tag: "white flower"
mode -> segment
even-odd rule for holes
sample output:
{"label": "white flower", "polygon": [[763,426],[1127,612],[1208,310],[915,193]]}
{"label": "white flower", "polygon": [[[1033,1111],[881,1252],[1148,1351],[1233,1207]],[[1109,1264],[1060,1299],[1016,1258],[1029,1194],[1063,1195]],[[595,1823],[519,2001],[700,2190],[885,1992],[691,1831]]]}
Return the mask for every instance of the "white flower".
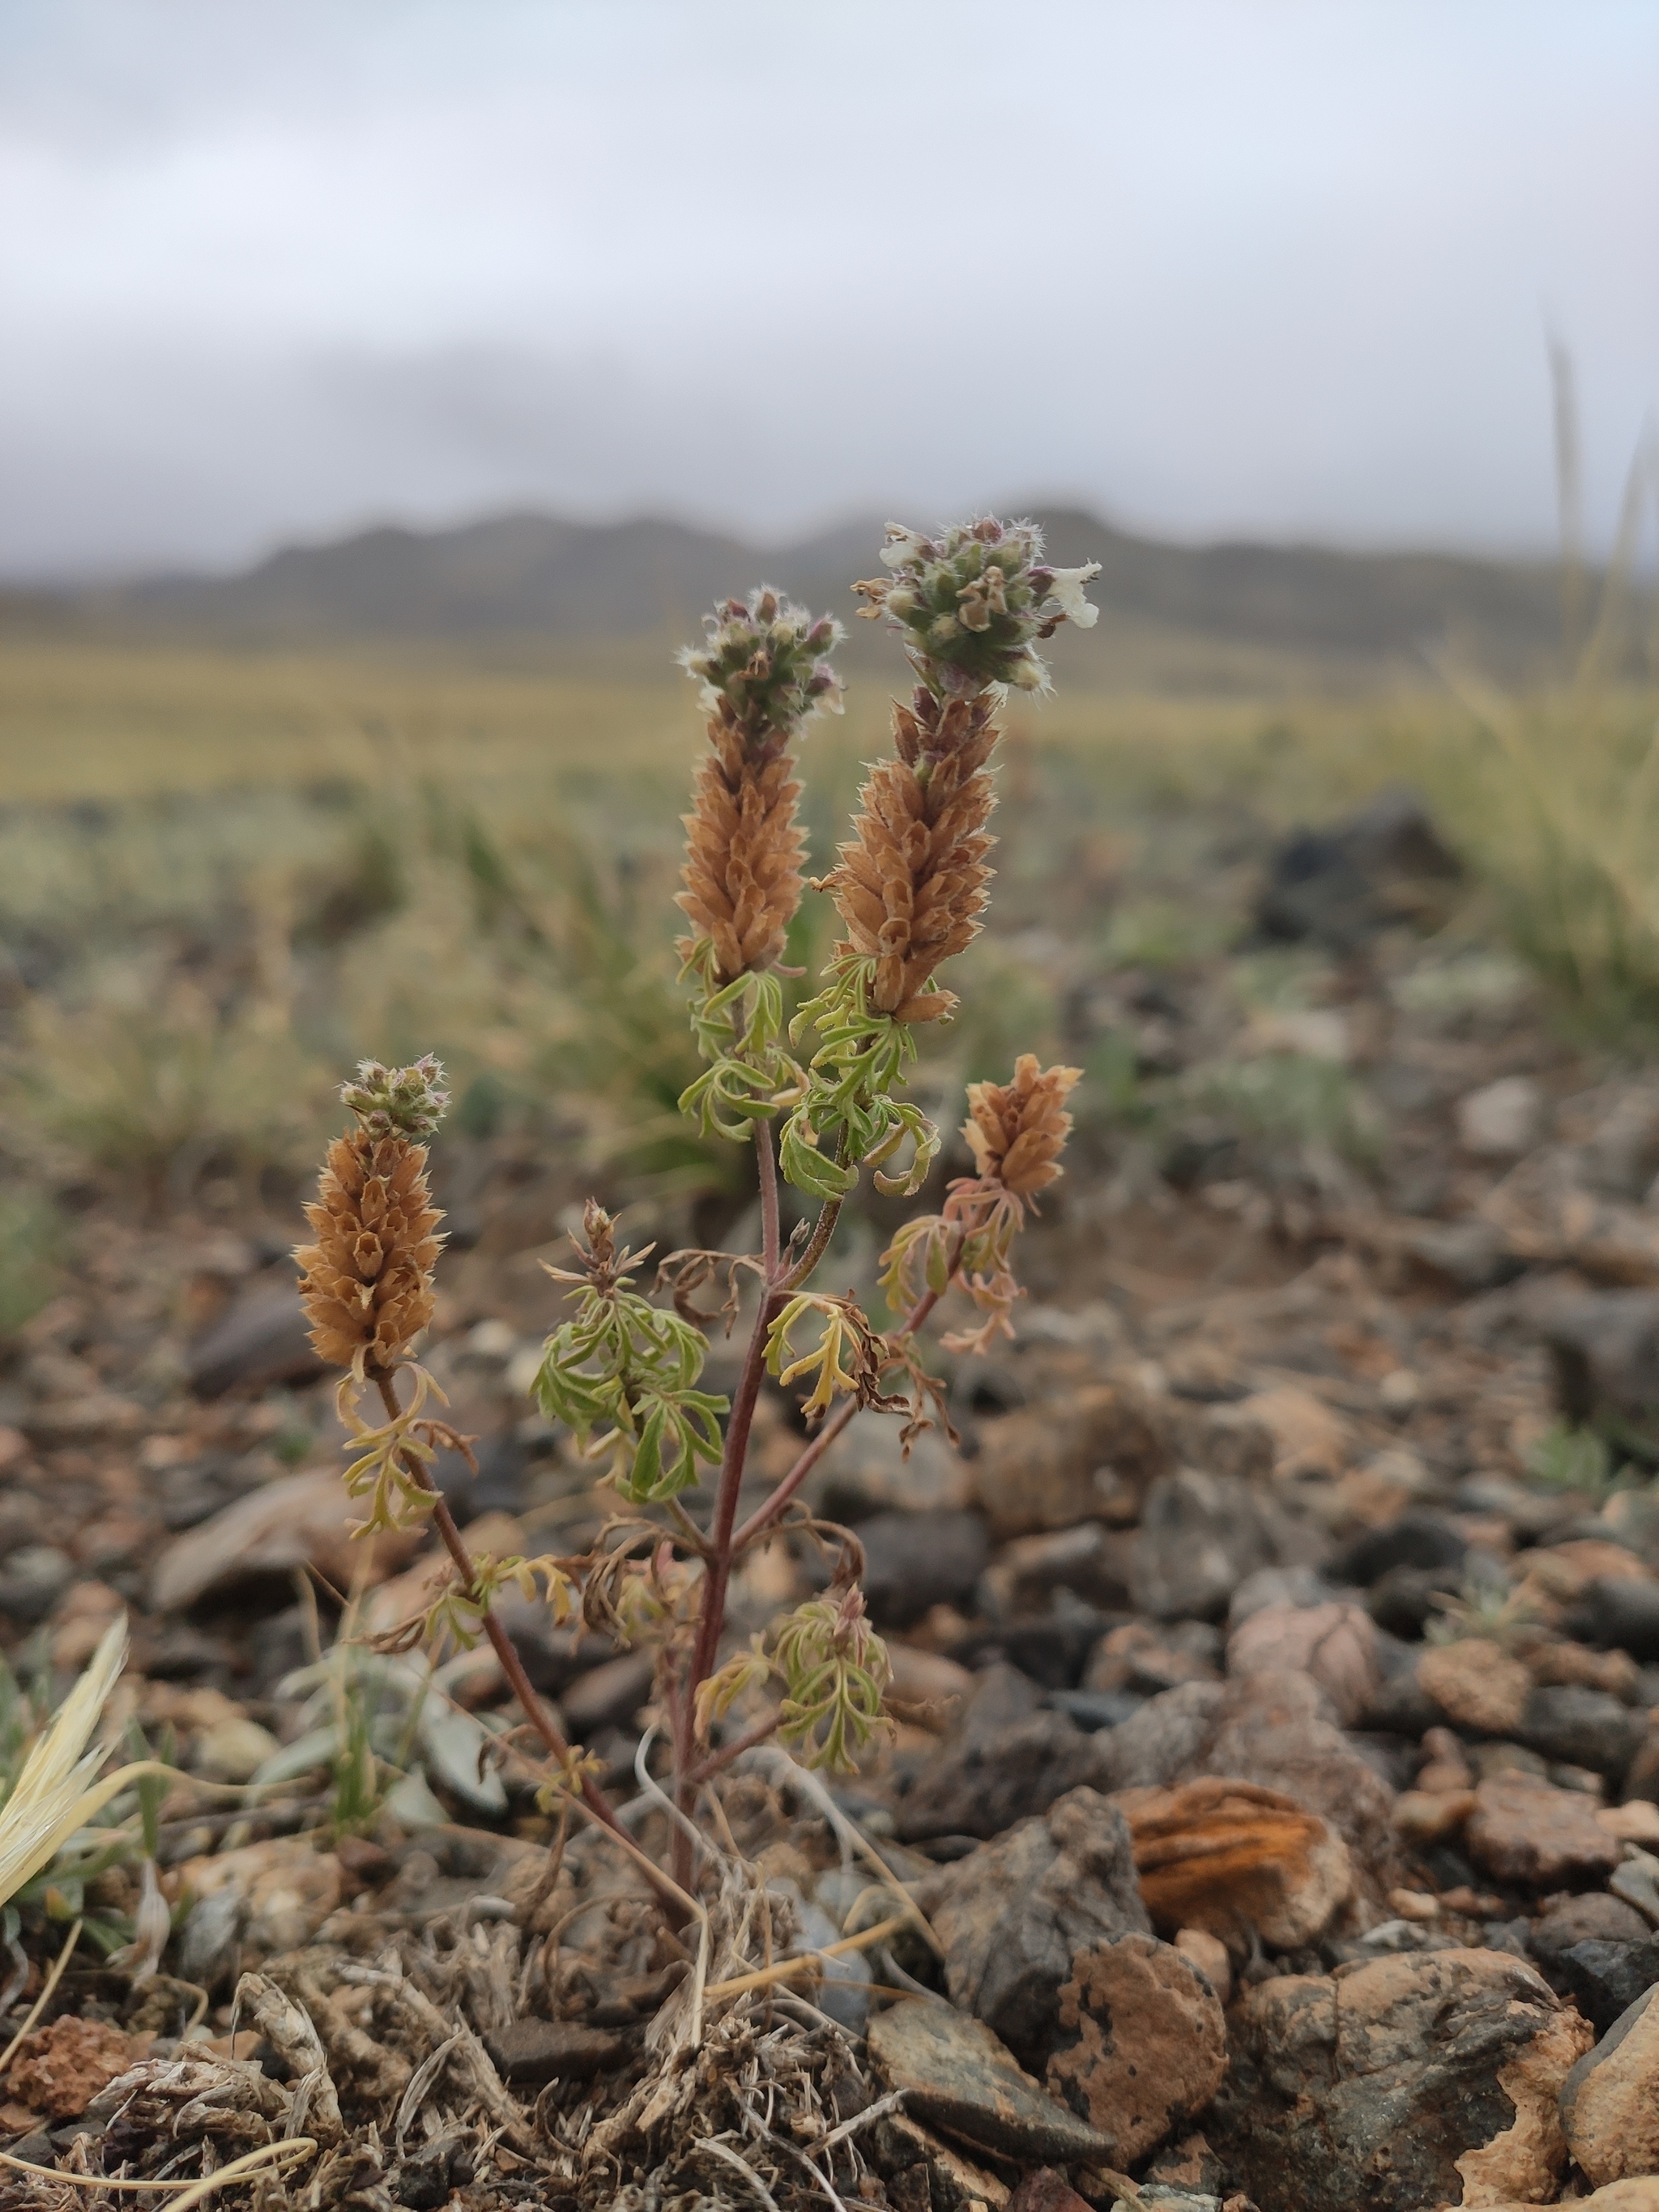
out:
{"label": "white flower", "polygon": [[93,1780],[106,1755],[102,1747],[88,1753],[85,1747],[126,1657],[126,1621],[124,1614],[110,1625],[92,1659],[46,1733],[36,1741],[0,1813],[0,1905],[4,1903],[52,1861],[62,1845],[118,1792],[130,1769],[96,1785]]}
{"label": "white flower", "polygon": [[887,524],[887,542],[881,550],[879,556],[884,564],[891,568],[901,568],[921,559],[929,549],[929,542],[920,533],[896,523]]}
{"label": "white flower", "polygon": [[1101,573],[1101,564],[1095,561],[1073,568],[1054,568],[1048,595],[1059,604],[1066,618],[1079,628],[1092,628],[1098,619],[1098,609],[1084,597],[1084,587]]}

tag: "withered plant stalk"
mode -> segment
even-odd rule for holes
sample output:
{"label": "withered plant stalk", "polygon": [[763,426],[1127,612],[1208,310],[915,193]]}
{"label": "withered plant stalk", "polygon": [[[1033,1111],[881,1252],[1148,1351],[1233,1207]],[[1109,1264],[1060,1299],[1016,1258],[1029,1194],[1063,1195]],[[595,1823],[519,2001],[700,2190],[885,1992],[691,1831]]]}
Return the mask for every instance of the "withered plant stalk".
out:
{"label": "withered plant stalk", "polygon": [[[660,1262],[650,1292],[633,1286],[646,1258],[618,1244],[611,1217],[591,1200],[566,1282],[574,1312],[549,1338],[534,1391],[543,1410],[608,1467],[621,1508],[581,1558],[474,1558],[430,1474],[436,1449],[469,1448],[427,1405],[442,1394],[410,1352],[432,1312],[432,1271],[441,1245],[422,1147],[447,1103],[435,1060],[394,1071],[368,1062],[342,1093],[359,1126],[332,1146],[310,1215],[317,1242],[298,1253],[316,1347],[343,1370],[338,1404],[354,1443],[347,1486],[370,1503],[365,1529],[434,1522],[453,1566],[431,1607],[392,1638],[486,1637],[546,1754],[544,1802],[561,1796],[622,1832],[594,1759],[568,1742],[534,1689],[494,1603],[507,1585],[544,1598],[556,1621],[657,1644],[656,1700],[669,1736],[676,1822],[663,1895],[674,1911],[695,1882],[695,1820],[702,1787],[745,1749],[776,1734],[811,1764],[849,1765],[882,1725],[888,1658],[865,1613],[857,1539],[807,1510],[801,1493],[823,1455],[861,1407],[903,1416],[906,1439],[943,1416],[944,1385],[926,1370],[918,1334],[948,1291],[965,1291],[979,1319],[945,1346],[980,1347],[1013,1328],[1013,1239],[1060,1166],[1076,1072],[1021,1058],[1008,1085],[973,1085],[963,1134],[977,1172],[950,1184],[941,1212],[906,1221],[884,1255],[883,1283],[895,1325],[879,1331],[854,1301],[811,1287],[844,1204],[867,1167],[882,1190],[917,1193],[939,1149],[939,1135],[903,1091],[919,1024],[948,1019],[957,1001],[938,971],[978,934],[988,896],[996,718],[1007,690],[1046,688],[1036,647],[1062,620],[1093,623],[1083,588],[1096,568],[1054,568],[1033,526],[985,520],[929,538],[890,527],[883,576],[856,589],[902,636],[916,688],[894,711],[894,753],[871,767],[850,835],[823,883],[844,925],[813,995],[787,1019],[781,963],[804,889],[793,748],[812,714],[839,702],[827,655],[842,633],[764,589],[719,607],[683,663],[701,684],[709,739],[686,819],[682,971],[704,1071],[680,1102],[707,1133],[753,1146],[761,1226],[759,1254],[677,1251]],[[735,1650],[726,1635],[732,1577],[748,1553],[794,1534],[836,1555],[829,1588]],[[768,1376],[801,1389],[811,1437],[763,1502],[738,1519],[756,1410]],[[699,1286],[724,1278],[729,1326],[743,1275],[755,1278],[755,1309],[732,1401],[700,1388],[711,1319],[691,1302]],[[780,1177],[817,1206],[811,1228],[784,1241]],[[705,1519],[690,1511],[707,1468],[714,1489]],[[386,1419],[372,1427],[359,1409],[371,1384]]]}

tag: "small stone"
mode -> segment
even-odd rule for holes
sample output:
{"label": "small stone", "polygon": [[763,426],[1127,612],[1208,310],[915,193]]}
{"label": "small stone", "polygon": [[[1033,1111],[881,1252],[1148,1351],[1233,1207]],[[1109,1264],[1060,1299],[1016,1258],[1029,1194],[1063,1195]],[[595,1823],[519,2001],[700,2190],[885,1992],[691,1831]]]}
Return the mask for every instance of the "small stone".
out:
{"label": "small stone", "polygon": [[1461,1570],[1468,1553],[1468,1540],[1450,1523],[1431,1514],[1409,1513],[1355,1540],[1332,1570],[1339,1581],[1370,1589],[1392,1570],[1401,1567],[1416,1570]]}
{"label": "small stone", "polygon": [[1267,1565],[1316,1565],[1322,1545],[1311,1529],[1296,1522],[1260,1491],[1237,1479],[1182,1468],[1157,1479],[1148,1491],[1133,1556],[1130,1588],[1137,1610],[1164,1619],[1218,1619],[1224,1616],[1233,1591],[1244,1578]]}
{"label": "small stone", "polygon": [[1133,1540],[1091,1520],[1072,1528],[1047,1531],[1012,1540],[1002,1547],[981,1582],[981,1598],[988,1609],[999,1617],[1048,1611],[1056,1589],[1068,1589],[1091,1603],[1114,1609],[1127,1606]]}
{"label": "small stone", "polygon": [[1615,1896],[1633,1905],[1654,1926],[1659,1926],[1659,1858],[1635,1846],[1626,1846],[1624,1859],[1609,1880],[1608,1887]]}
{"label": "small stone", "polygon": [[978,1458],[971,1464],[975,1492],[997,1541],[1040,1530],[1074,1527],[1096,1512],[1102,1493],[1095,1477],[1108,1468],[1144,1497],[1155,1478],[1169,1470],[1172,1456],[1157,1402],[1136,1384],[1124,1380],[1048,1396],[1041,1406],[1021,1409],[986,1425]]}
{"label": "small stone", "polygon": [[1473,1788],[1474,1778],[1461,1741],[1451,1729],[1436,1726],[1425,1731],[1420,1741],[1425,1760],[1415,1778],[1416,1790],[1430,1793],[1443,1790],[1463,1791]]}
{"label": "small stone", "polygon": [[1115,2161],[1115,2144],[1046,2093],[985,2025],[935,1999],[907,1998],[873,2017],[867,2030],[870,2057],[889,2087],[907,2091],[907,2109],[922,2120],[1014,2159],[1059,2163]]}
{"label": "small stone", "polygon": [[1400,1917],[1418,1923],[1429,1923],[1438,1918],[1441,1908],[1438,1899],[1429,1893],[1404,1887],[1394,1887],[1388,1892],[1387,1901],[1391,1910]]}
{"label": "small stone", "polygon": [[68,1552],[47,1544],[27,1544],[12,1553],[0,1575],[0,1615],[26,1626],[44,1620],[74,1577],[75,1564]]}
{"label": "small stone", "polygon": [[[1012,2201],[1007,2183],[903,2112],[896,2111],[878,2119],[870,2134],[880,2171],[887,2179],[888,2198],[896,2212],[1000,2212]],[[1073,2212],[1062,2201],[1045,2205],[1045,2212]]]}
{"label": "small stone", "polygon": [[1231,1961],[1225,1945],[1206,1929],[1183,1928],[1174,1937],[1175,1947],[1208,1978],[1220,2004],[1224,2008],[1230,2000],[1232,1985]]}
{"label": "small stone", "polygon": [[924,1908],[945,1948],[945,1984],[952,2002],[985,2021],[1033,2071],[1048,2057],[1059,1994],[1078,1953],[1127,1931],[1151,1932],[1127,1828],[1121,1811],[1086,1787],[1064,1796],[1041,1818],[1029,1819],[930,1879]]}
{"label": "small stone", "polygon": [[1531,1928],[1528,1944],[1548,1976],[1555,1959],[1573,1945],[1590,1940],[1629,1944],[1644,1941],[1649,1933],[1648,1923],[1636,1908],[1606,1893],[1593,1891],[1553,1904]]}
{"label": "small stone", "polygon": [[246,1717],[239,1716],[221,1721],[198,1737],[192,1759],[193,1771],[210,1779],[231,1784],[248,1782],[261,1765],[282,1748],[273,1733]]}
{"label": "small stone", "polygon": [[[342,1867],[335,1855],[316,1852],[306,1838],[273,1838],[230,1851],[185,1861],[179,1871],[179,1886],[198,1899],[195,1912],[204,1911],[209,1902],[229,1896],[239,1907],[231,1924],[240,1923],[248,1946],[266,1954],[298,1948],[307,1942],[342,1900]],[[228,1906],[219,1905],[220,1916],[228,1915]]]}
{"label": "small stone", "polygon": [[854,1525],[866,1553],[863,1588],[872,1616],[878,1627],[906,1627],[918,1620],[936,1603],[957,1603],[970,1595],[989,1558],[989,1541],[982,1516],[972,1510],[923,1512],[884,1512]]}
{"label": "small stone", "polygon": [[1598,1808],[1595,1817],[1600,1824],[1620,1840],[1638,1844],[1650,1850],[1659,1850],[1659,1805],[1645,1799],[1632,1799],[1621,1805]]}
{"label": "small stone", "polygon": [[1462,1829],[1477,1802],[1474,1789],[1455,1790],[1401,1792],[1395,1800],[1392,1809],[1393,1831],[1401,1842],[1415,1847],[1439,1842]]}
{"label": "small stone", "polygon": [[190,1387],[199,1398],[217,1398],[237,1388],[255,1389],[282,1382],[308,1381],[325,1371],[310,1341],[309,1325],[292,1281],[280,1286],[255,1289],[229,1310],[191,1349],[185,1367]]}
{"label": "small stone", "polygon": [[1659,1583],[1634,1577],[1595,1578],[1587,1583],[1580,1600],[1583,1632],[1595,1642],[1620,1648],[1638,1662],[1659,1661]]}
{"label": "small stone", "polygon": [[1315,1607],[1337,1596],[1337,1590],[1310,1566],[1264,1568],[1245,1577],[1234,1590],[1228,1607],[1227,1624],[1230,1631],[1238,1629],[1253,1613],[1269,1607]]}
{"label": "small stone", "polygon": [[1615,1783],[1621,1780],[1635,1758],[1646,1730],[1646,1716],[1607,1692],[1574,1685],[1539,1686],[1533,1690],[1515,1731],[1522,1742],[1547,1759],[1589,1767]]}
{"label": "small stone", "polygon": [[996,1838],[1023,1816],[1042,1811],[1073,1789],[1097,1784],[1104,1779],[1104,1737],[1091,1736],[1060,1711],[1043,1710],[998,1729],[954,1730],[899,1801],[895,1821],[901,1840],[914,1842],[950,1835]]}
{"label": "small stone", "polygon": [[856,1414],[825,1457],[817,1482],[838,1514],[853,1520],[890,1508],[926,1512],[960,1510],[975,1504],[975,1466],[970,1465],[936,1429],[927,1429],[913,1440],[908,1456],[904,1454],[899,1425],[892,1417],[871,1409]]}
{"label": "small stone", "polygon": [[1521,1662],[1487,1638],[1465,1638],[1444,1645],[1430,1647],[1421,1655],[1417,1668],[1418,1682],[1450,1720],[1462,1727],[1492,1735],[1511,1735],[1520,1723],[1534,1690],[1530,1674]]}
{"label": "small stone", "polygon": [[592,2027],[578,2021],[547,2020],[527,2016],[512,2021],[486,2039],[489,2054],[504,2079],[511,2082],[543,2083],[560,2080],[584,2079],[621,2063],[631,2047],[628,2039],[613,2031]]}
{"label": "small stone", "polygon": [[1587,1886],[1604,1881],[1620,1863],[1624,1847],[1598,1823],[1594,1806],[1580,1793],[1559,1790],[1530,1776],[1511,1771],[1489,1776],[1477,1788],[1475,1808],[1466,1826],[1467,1846],[1473,1861],[1496,1880],[1540,1891]]}
{"label": "small stone", "polygon": [[33,2112],[56,2122],[66,2120],[82,2114],[95,2096],[132,2064],[133,2052],[127,2034],[112,2024],[68,2014],[30,2033],[13,2057],[5,2082],[9,2095]]}
{"label": "small stone", "polygon": [[1236,1409],[1238,1415],[1261,1423],[1273,1440],[1273,1473],[1283,1480],[1310,1474],[1339,1474],[1348,1466],[1351,1455],[1350,1431],[1342,1417],[1310,1392],[1291,1384],[1276,1386],[1245,1398]]}
{"label": "small stone", "polygon": [[1226,2070],[1226,2036],[1222,2008],[1212,1986],[1197,1967],[1176,1948],[1145,1934],[1128,1933],[1077,1953],[1070,1978],[1059,1992],[1059,2041],[1047,2064],[1047,2087],[1116,2144],[1115,2160],[1124,2164],[1137,2160],[1177,2127],[1195,2119],[1207,2107]]}
{"label": "small stone", "polygon": [[1455,1109],[1458,1141],[1463,1150],[1479,1158],[1511,1161],[1522,1158],[1540,1139],[1546,1104],[1540,1088],[1528,1078],[1516,1076],[1498,1079],[1462,1097]]}
{"label": "small stone", "polygon": [[1593,2183],[1600,2185],[1659,2170],[1659,2010],[1650,1988],[1622,2014],[1599,2041],[1572,2069],[1560,2091],[1560,2108],[1571,2155]]}
{"label": "small stone", "polygon": [[1352,1728],[1366,1711],[1381,1684],[1374,1626],[1370,1616],[1356,1604],[1332,1601],[1310,1607],[1274,1604],[1255,1612],[1231,1635],[1226,1650],[1229,1676],[1243,1676],[1263,1671],[1282,1670],[1305,1673],[1326,1692],[1342,1724]]}
{"label": "small stone", "polygon": [[1174,1790],[1133,1794],[1126,1806],[1143,1898],[1155,1927],[1172,1935],[1184,1928],[1203,1929],[1244,1954],[1255,1936],[1279,1949],[1295,1949],[1320,1936],[1352,1891],[1354,1870],[1341,1835],[1283,1794],[1235,1780],[1206,1777]]}
{"label": "small stone", "polygon": [[1659,1939],[1650,1935],[1635,1942],[1586,1939],[1558,1954],[1550,1980],[1601,2033],[1607,2032],[1626,2009],[1659,1981]]}
{"label": "small stone", "polygon": [[1008,2212],[1089,2212],[1087,2202],[1071,2188],[1061,2175],[1048,2167],[1041,2167],[1024,2176],[1008,2200]]}

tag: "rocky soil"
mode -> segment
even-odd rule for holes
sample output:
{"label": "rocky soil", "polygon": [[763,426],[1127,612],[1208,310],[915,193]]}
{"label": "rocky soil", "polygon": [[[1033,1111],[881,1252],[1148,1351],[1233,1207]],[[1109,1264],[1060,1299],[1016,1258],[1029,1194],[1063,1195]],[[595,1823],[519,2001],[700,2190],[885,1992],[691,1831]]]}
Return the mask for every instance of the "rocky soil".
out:
{"label": "rocky soil", "polygon": [[[1659,1079],[1572,1048],[1475,953],[1425,950],[1389,906],[1386,871],[1310,909],[1319,869],[1281,869],[1279,934],[1325,951],[1319,1005],[1251,1022],[1234,1042],[1243,1067],[1328,1066],[1370,1114],[1370,1155],[1191,1107],[1084,1160],[1032,1247],[1018,1344],[951,1371],[960,1450],[931,1434],[902,1462],[894,1422],[861,1414],[822,1469],[817,1503],[862,1540],[872,1607],[893,1650],[896,1730],[859,1774],[824,1787],[767,1748],[738,1760],[711,1816],[706,1928],[668,1925],[636,1863],[598,1834],[541,1813],[492,1658],[380,1661],[331,1639],[344,1597],[357,1632],[403,1618],[433,1562],[415,1537],[350,1545],[326,1384],[309,1360],[283,1255],[293,1222],[88,1217],[76,1289],[34,1320],[0,1378],[0,1629],[15,1668],[64,1682],[125,1607],[133,1658],[116,1704],[200,1779],[163,1807],[157,1856],[175,1928],[159,1973],[80,1952],[0,2079],[0,2149],[80,2184],[0,2168],[0,2205],[86,2203],[92,2174],[192,2178],[292,2136],[318,2148],[249,2186],[264,2205],[890,2205],[897,2212],[1062,2212],[1088,2203],[1312,2212],[1577,2203],[1633,2212],[1659,2201]],[[542,1273],[557,1212],[511,1162],[477,1152],[450,1165],[458,1237],[430,1358],[480,1459],[442,1474],[479,1549],[577,1549],[598,1528],[605,1498],[524,1395],[555,1296]],[[538,1686],[603,1761],[647,1853],[665,1834],[647,1786],[651,1657],[572,1635],[524,1606],[512,1621]],[[1147,1069],[1212,1048],[1222,984],[1203,970],[1115,974],[1078,1018],[1127,1036]],[[32,1912],[0,1964],[8,2040],[77,1912],[120,1941],[139,1899],[134,1870],[117,1863]],[[746,1636],[821,1571],[780,1551],[748,1569],[732,1626]],[[343,1821],[354,1714],[402,1782]],[[774,1396],[759,1421],[756,1490],[799,1448],[796,1407]],[[862,1940],[805,1978],[787,1961],[852,1935]]]}

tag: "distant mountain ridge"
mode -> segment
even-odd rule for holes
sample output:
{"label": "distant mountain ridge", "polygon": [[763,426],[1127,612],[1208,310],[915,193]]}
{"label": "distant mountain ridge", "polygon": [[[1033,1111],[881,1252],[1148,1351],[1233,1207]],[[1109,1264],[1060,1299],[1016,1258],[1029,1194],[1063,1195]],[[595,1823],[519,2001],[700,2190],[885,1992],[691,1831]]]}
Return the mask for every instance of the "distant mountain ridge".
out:
{"label": "distant mountain ridge", "polygon": [[[762,550],[732,536],[649,516],[605,525],[522,512],[446,528],[376,527],[330,542],[287,547],[237,575],[167,575],[78,599],[81,616],[131,632],[188,636],[206,643],[325,645],[420,641],[484,647],[515,641],[558,644],[693,635],[704,609],[764,578],[817,608],[852,614],[851,582],[876,568],[882,524],[859,520],[786,547]],[[1551,568],[1434,553],[1353,553],[1316,546],[1229,543],[1190,546],[1133,535],[1073,508],[1038,511],[1057,561],[1100,560],[1101,639],[1157,638],[1167,648],[1237,648],[1335,665],[1416,664],[1448,637],[1493,672],[1521,672],[1549,659],[1559,639],[1558,586]]]}

